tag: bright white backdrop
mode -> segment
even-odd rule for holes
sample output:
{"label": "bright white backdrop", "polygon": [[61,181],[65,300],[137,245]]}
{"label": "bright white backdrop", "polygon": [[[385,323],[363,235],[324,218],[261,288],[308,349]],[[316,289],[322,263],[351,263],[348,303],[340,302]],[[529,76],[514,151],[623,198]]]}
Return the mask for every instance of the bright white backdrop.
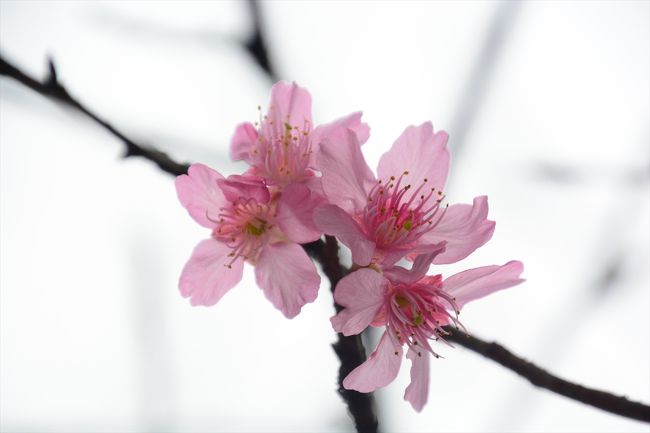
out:
{"label": "bright white backdrop", "polygon": [[[463,320],[468,329],[485,339],[494,339],[565,378],[650,402],[650,194],[650,5],[647,1],[627,2],[271,2],[262,4],[269,49],[281,76],[311,89],[316,121],[326,121],[361,108],[373,131],[365,153],[372,167],[405,126],[429,120],[450,132],[454,158],[448,196],[452,202],[471,200],[474,195],[488,194],[497,229],[494,239],[461,266],[468,267],[519,259],[525,262],[527,283],[467,307]],[[250,274],[214,308],[193,308],[176,292],[177,277],[194,244],[207,235],[177,203],[172,178],[144,160],[121,160],[122,145],[92,123],[3,77],[0,81],[0,430],[9,431],[349,431],[351,426],[335,390],[337,361],[329,346],[335,338],[328,321],[334,308],[325,282],[317,301],[293,321],[286,321],[259,293]],[[0,0],[0,51],[33,75],[44,76],[46,56],[55,58],[60,80],[82,101],[134,137],[170,152],[177,159],[204,162],[227,174],[243,168],[227,161],[227,143],[237,122],[256,119],[256,105],[265,105],[271,83],[231,39],[245,37],[249,24],[245,4],[234,2],[33,2]],[[508,371],[464,349],[441,349],[447,359],[433,362],[430,402],[418,415],[402,399],[408,371],[377,395],[383,431],[648,431],[647,425],[619,418],[532,387]],[[462,267],[441,268],[446,274]]]}

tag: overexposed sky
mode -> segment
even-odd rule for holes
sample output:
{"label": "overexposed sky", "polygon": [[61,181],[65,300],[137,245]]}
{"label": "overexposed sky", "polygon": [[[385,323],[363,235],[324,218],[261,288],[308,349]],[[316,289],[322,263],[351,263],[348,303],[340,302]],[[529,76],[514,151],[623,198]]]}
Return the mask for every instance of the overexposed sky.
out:
{"label": "overexposed sky", "polygon": [[[276,2],[262,4],[270,53],[282,78],[296,81],[311,90],[317,124],[362,109],[372,135],[363,150],[372,168],[405,126],[429,120],[449,133],[454,158],[447,196],[451,202],[465,202],[486,193],[497,228],[494,239],[462,263],[437,269],[445,274],[517,258],[525,262],[527,283],[468,306],[460,317],[470,331],[487,340],[496,340],[563,377],[650,403],[650,3],[646,2]],[[122,160],[122,144],[89,121],[6,78],[0,78],[0,430],[6,431],[349,431],[352,427],[335,389],[338,362],[329,345],[336,339],[328,320],[333,313],[332,298],[325,281],[317,300],[290,322],[259,293],[249,267],[242,282],[212,308],[193,308],[177,293],[177,278],[194,245],[209,235],[189,218],[177,201],[172,178],[141,159]],[[228,143],[237,123],[256,119],[258,104],[265,107],[271,83],[234,41],[246,36],[249,24],[245,3],[229,2],[77,2],[0,0],[0,53],[31,74],[44,77],[47,56],[53,56],[60,79],[72,94],[135,139],[164,149],[180,160],[203,162],[228,175],[244,168],[228,161]],[[419,415],[402,399],[409,369],[376,395],[383,431],[648,431],[648,426],[596,410],[533,387],[509,371],[466,350],[441,348],[444,359],[432,361],[430,401]]]}

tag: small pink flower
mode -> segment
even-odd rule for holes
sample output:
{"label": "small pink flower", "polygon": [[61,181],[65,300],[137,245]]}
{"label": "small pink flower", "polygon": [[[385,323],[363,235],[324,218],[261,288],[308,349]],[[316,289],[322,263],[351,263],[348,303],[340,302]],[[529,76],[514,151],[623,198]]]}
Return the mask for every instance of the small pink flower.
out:
{"label": "small pink flower", "polygon": [[315,210],[316,226],[326,233],[335,236],[351,249],[354,263],[363,267],[373,263],[388,267],[403,257],[432,251],[442,241],[446,241],[446,250],[435,258],[435,263],[453,263],[464,258],[491,238],[495,223],[487,219],[487,197],[476,197],[472,205],[459,204],[448,207],[440,205],[444,197],[443,191],[449,170],[450,157],[447,147],[448,136],[444,131],[434,132],[431,122],[408,127],[395,142],[390,150],[380,158],[376,179],[365,161],[355,134],[350,132],[342,139],[324,141],[318,159],[318,166],[322,173],[322,188],[330,204]]}
{"label": "small pink flower", "polygon": [[404,345],[411,363],[411,383],[406,389],[404,398],[419,412],[428,399],[429,377],[429,354],[439,357],[429,344],[430,340],[443,340],[447,332],[442,328],[447,325],[459,325],[458,316],[461,308],[468,302],[523,282],[519,275],[523,272],[523,263],[516,261],[511,261],[502,266],[489,266],[467,270],[443,280],[440,275],[426,276],[427,270],[435,255],[443,253],[444,245],[440,244],[437,251],[416,257],[411,270],[395,267],[386,270],[383,275],[370,268],[362,268],[344,277],[336,287],[335,301],[345,308],[331,319],[334,329],[346,335],[360,334],[367,326],[385,326],[385,330],[375,350],[366,361],[350,373],[344,380],[343,387],[361,392],[371,392],[392,382],[397,375],[401,364]]}
{"label": "small pink flower", "polygon": [[242,279],[244,261],[255,266],[256,281],[270,301],[287,317],[291,318],[297,315],[304,304],[315,300],[320,283],[320,278],[314,265],[299,244],[319,239],[321,233],[312,227],[311,213],[321,200],[312,196],[305,185],[289,185],[281,194],[271,192],[261,177],[250,175],[225,177],[203,164],[193,164],[186,175],[177,176],[176,187],[179,200],[196,222],[212,231],[212,237],[199,243],[182,271],[179,284],[182,295],[190,298],[192,305],[213,305],[230,289]]}
{"label": "small pink flower", "polygon": [[367,124],[361,122],[361,113],[357,112],[330,123],[314,128],[311,111],[311,97],[308,91],[294,83],[279,81],[272,87],[269,109],[260,121],[258,128],[250,123],[243,123],[238,126],[231,142],[231,157],[235,160],[244,160],[253,167],[252,173],[264,177],[268,185],[276,186],[281,189],[292,183],[304,183],[314,190],[320,192],[320,179],[314,175],[317,173],[315,158],[323,141],[337,141],[345,138],[348,130],[352,130],[358,142],[363,143],[368,139],[369,131]]}

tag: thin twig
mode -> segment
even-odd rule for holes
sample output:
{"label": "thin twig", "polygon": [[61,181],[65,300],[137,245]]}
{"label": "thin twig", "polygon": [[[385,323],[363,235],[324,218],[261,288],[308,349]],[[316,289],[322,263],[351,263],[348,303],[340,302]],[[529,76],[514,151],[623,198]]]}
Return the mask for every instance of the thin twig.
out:
{"label": "thin twig", "polygon": [[487,342],[473,336],[468,335],[452,327],[447,327],[446,331],[450,333],[445,339],[458,344],[496,362],[502,366],[511,370],[530,381],[533,385],[546,389],[569,398],[621,416],[647,422],[650,422],[650,407],[638,402],[631,401],[624,397],[615,395],[610,393],[585,387],[560,378],[524,359],[514,354],[500,344],[493,342]]}
{"label": "thin twig", "polygon": [[176,162],[165,153],[152,147],[139,144],[127,137],[108,122],[93,112],[71,95],[67,90],[58,80],[54,62],[49,58],[49,73],[45,80],[39,81],[23,72],[0,55],[0,74],[14,79],[27,87],[44,96],[76,110],[91,119],[124,143],[126,147],[124,157],[140,156],[153,162],[162,170],[173,175],[178,175],[186,173],[189,165]]}

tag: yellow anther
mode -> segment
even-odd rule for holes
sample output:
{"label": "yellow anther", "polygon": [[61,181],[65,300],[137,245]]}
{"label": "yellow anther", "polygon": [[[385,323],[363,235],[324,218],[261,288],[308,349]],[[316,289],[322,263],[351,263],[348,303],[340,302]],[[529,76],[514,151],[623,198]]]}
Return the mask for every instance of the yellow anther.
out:
{"label": "yellow anther", "polygon": [[409,305],[409,301],[403,296],[401,295],[397,295],[395,298],[396,301],[399,307],[405,307]]}

